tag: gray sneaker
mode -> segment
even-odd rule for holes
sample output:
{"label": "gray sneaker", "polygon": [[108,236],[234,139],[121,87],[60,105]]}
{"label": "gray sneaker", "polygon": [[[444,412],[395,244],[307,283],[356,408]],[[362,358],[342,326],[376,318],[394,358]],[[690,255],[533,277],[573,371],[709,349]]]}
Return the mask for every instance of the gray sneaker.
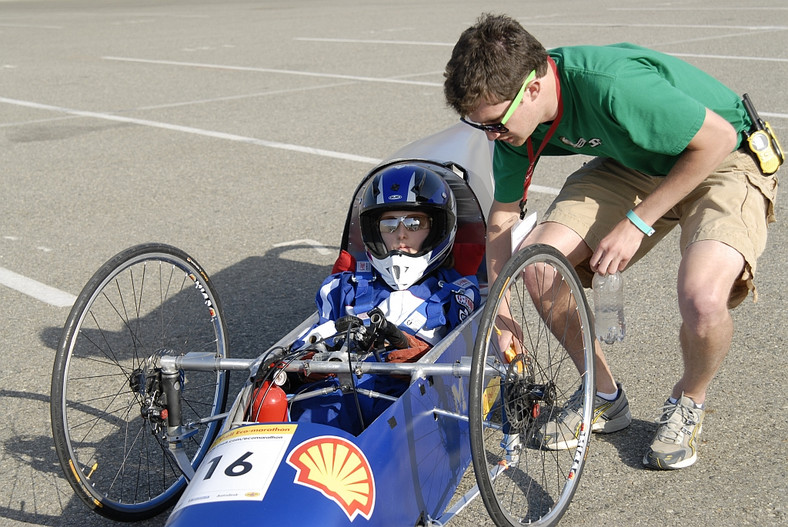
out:
{"label": "gray sneaker", "polygon": [[[542,446],[549,450],[564,450],[576,447],[582,421],[582,404],[583,392],[581,387],[569,399],[558,416],[544,425],[541,430]],[[628,426],[632,420],[628,401],[621,384],[616,383],[620,394],[614,401],[608,401],[598,396],[594,397],[594,408],[591,428],[591,432],[609,433],[618,431]]]}
{"label": "gray sneaker", "polygon": [[685,468],[693,464],[697,459],[697,449],[699,438],[702,428],[702,423],[705,411],[701,408],[697,408],[691,398],[683,395],[675,405],[667,401],[663,407],[661,418],[657,421],[660,425],[649,449],[643,459],[643,464],[651,468],[664,470]]}

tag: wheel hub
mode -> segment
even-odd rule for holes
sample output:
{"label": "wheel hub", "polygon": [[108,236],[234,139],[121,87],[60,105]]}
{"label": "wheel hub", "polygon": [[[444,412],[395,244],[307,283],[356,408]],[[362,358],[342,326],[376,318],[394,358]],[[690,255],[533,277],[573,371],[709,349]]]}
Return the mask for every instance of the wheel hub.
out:
{"label": "wheel hub", "polygon": [[155,434],[163,428],[167,413],[166,406],[166,398],[163,393],[161,379],[161,369],[157,366],[159,357],[165,352],[161,350],[156,352],[141,363],[139,367],[134,369],[129,377],[129,387],[139,403],[141,417],[151,423]]}
{"label": "wheel hub", "polygon": [[503,403],[507,420],[512,428],[523,433],[535,424],[541,414],[542,405],[549,406],[554,405],[556,391],[554,383],[537,384],[532,373],[528,362],[523,355],[518,355],[509,365],[504,384],[504,398]]}

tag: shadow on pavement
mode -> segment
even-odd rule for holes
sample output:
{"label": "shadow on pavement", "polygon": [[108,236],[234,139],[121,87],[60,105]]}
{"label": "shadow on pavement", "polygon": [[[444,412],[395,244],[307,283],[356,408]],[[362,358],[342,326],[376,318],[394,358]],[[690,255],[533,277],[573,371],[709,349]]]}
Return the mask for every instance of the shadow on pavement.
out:
{"label": "shadow on pavement", "polygon": [[633,419],[630,425],[626,428],[617,432],[609,434],[594,434],[593,441],[600,441],[612,445],[617,450],[620,460],[628,467],[639,469],[645,469],[642,463],[643,456],[655,433],[657,428],[656,422],[639,419]]}

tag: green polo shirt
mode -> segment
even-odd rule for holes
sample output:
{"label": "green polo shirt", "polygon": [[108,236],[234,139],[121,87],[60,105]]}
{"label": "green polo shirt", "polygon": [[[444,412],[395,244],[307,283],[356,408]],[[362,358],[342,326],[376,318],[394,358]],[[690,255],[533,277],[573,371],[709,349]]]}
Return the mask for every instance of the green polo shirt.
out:
{"label": "green polo shirt", "polygon": [[[627,43],[605,46],[583,46],[558,48],[548,51],[557,66],[563,104],[563,115],[553,136],[543,150],[541,155],[563,155],[580,154],[612,158],[624,165],[650,175],[665,176],[702,125],[707,107],[730,122],[739,135],[752,126],[740,96],[706,73],[677,58]],[[526,145],[515,147],[507,143],[496,142],[494,156],[495,200],[508,203],[522,199],[524,177],[529,164]],[[534,151],[538,149],[550,123],[546,123],[538,126],[532,135]]]}

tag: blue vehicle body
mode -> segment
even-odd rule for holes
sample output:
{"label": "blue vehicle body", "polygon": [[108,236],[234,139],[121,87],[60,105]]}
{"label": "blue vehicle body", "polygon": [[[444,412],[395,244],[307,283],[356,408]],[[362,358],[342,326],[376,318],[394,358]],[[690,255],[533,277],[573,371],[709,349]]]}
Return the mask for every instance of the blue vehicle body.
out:
{"label": "blue vehicle body", "polygon": [[[356,437],[338,428],[314,423],[287,423],[245,424],[226,432],[216,440],[167,523],[171,527],[222,524],[232,518],[232,525],[416,525],[440,518],[450,501],[470,461],[467,415],[467,378],[448,375],[429,375],[412,382],[402,396]],[[227,467],[239,456],[223,455],[224,463],[211,463],[222,451],[226,438],[239,434],[258,439],[257,444],[278,435],[286,447],[267,459],[253,454],[244,460],[252,465],[262,464],[241,475],[228,477]],[[432,351],[440,353],[437,363],[451,364],[462,361],[472,347],[476,324],[470,319]],[[287,462],[300,445],[320,437],[316,444],[324,446],[316,463],[326,463],[313,477],[302,476],[299,483],[299,462]],[[343,471],[338,466],[359,457],[346,454],[337,456],[335,443],[350,442],[363,455],[361,464],[367,463],[371,478],[349,475],[341,479],[334,475]],[[274,471],[270,484],[257,495],[233,499],[228,495],[238,488],[248,493],[266,483],[260,475]],[[339,497],[361,479],[362,489],[352,500]],[[228,485],[219,491],[205,483],[221,476]],[[251,482],[232,482],[250,476],[257,479]],[[235,450],[241,455],[249,451],[245,446]],[[366,478],[370,482],[367,490],[363,485]],[[205,478],[212,467],[211,479]]]}

